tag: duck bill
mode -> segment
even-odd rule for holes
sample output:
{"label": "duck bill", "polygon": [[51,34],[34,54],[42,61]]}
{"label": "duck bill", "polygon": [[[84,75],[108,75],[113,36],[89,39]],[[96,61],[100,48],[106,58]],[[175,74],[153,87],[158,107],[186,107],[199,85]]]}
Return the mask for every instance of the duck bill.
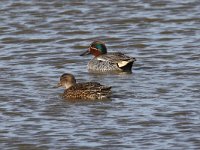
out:
{"label": "duck bill", "polygon": [[82,56],[83,56],[91,54],[90,51],[86,50],[88,51],[86,51],[79,55]]}
{"label": "duck bill", "polygon": [[54,88],[58,88],[62,86],[62,85],[59,81],[59,84],[58,82],[56,86],[54,86]]}

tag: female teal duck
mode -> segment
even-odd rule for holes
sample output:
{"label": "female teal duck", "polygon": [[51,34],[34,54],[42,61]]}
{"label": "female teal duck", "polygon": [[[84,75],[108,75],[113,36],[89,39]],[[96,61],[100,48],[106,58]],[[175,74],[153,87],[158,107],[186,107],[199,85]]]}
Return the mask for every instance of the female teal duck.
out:
{"label": "female teal duck", "polygon": [[117,52],[107,53],[107,49],[104,42],[99,41],[93,41],[87,51],[80,55],[82,56],[91,54],[95,56],[92,60],[89,61],[88,66],[88,70],[93,71],[103,71],[101,72],[110,71],[122,71],[131,72],[133,63],[136,59],[132,57],[127,56],[120,52]]}
{"label": "female teal duck", "polygon": [[100,100],[107,99],[110,97],[111,93],[111,87],[106,86],[99,84],[101,83],[95,82],[90,82],[80,83],[76,83],[76,79],[75,78],[72,74],[66,73],[60,77],[60,81],[57,86],[58,87],[63,87],[66,89],[63,94],[62,96],[64,99],[68,99],[89,100]]}

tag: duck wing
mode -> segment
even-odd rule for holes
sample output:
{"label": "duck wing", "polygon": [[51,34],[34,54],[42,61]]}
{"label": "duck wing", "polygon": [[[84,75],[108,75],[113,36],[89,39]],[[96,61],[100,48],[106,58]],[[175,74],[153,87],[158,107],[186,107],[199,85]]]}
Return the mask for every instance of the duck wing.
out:
{"label": "duck wing", "polygon": [[107,86],[106,86],[99,84],[101,83],[95,82],[87,82],[83,83],[77,83],[73,86],[68,89],[69,90],[85,90],[96,91],[109,90],[112,88]]}
{"label": "duck wing", "polygon": [[110,97],[111,93],[111,87],[106,86],[99,84],[101,83],[95,82],[86,82],[84,83],[78,83],[66,90],[65,91],[63,95],[63,98],[80,99],[105,99]]}
{"label": "duck wing", "polygon": [[114,53],[109,53],[98,56],[97,59],[103,61],[108,61],[108,62],[116,64],[120,67],[126,66],[126,65],[135,61],[137,60],[133,57],[128,56],[120,52],[112,52]]}

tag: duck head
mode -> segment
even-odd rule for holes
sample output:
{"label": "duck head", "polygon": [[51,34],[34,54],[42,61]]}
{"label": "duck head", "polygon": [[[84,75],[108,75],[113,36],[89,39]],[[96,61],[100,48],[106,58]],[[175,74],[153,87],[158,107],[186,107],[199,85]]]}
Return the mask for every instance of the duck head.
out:
{"label": "duck head", "polygon": [[79,56],[83,56],[91,54],[94,55],[96,57],[100,55],[105,54],[107,53],[107,49],[104,42],[99,41],[96,41],[92,42],[87,51],[86,51]]}
{"label": "duck head", "polygon": [[76,80],[74,76],[73,75],[68,73],[64,73],[60,78],[60,80],[58,84],[57,83],[57,87],[65,87],[63,88],[67,89],[74,85],[75,83],[76,85]]}

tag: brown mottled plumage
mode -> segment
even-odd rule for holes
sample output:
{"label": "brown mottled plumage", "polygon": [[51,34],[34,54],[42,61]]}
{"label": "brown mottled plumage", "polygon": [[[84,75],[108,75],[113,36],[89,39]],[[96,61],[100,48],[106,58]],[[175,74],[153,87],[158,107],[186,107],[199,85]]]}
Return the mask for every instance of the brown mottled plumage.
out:
{"label": "brown mottled plumage", "polygon": [[65,99],[77,99],[92,100],[103,99],[107,99],[110,97],[111,91],[111,87],[106,86],[99,84],[101,83],[95,82],[90,82],[80,83],[76,83],[76,81],[73,75],[72,74],[64,73],[60,78],[60,82],[58,83],[58,87],[63,86],[61,87],[65,87],[66,90],[64,92],[62,96]]}

